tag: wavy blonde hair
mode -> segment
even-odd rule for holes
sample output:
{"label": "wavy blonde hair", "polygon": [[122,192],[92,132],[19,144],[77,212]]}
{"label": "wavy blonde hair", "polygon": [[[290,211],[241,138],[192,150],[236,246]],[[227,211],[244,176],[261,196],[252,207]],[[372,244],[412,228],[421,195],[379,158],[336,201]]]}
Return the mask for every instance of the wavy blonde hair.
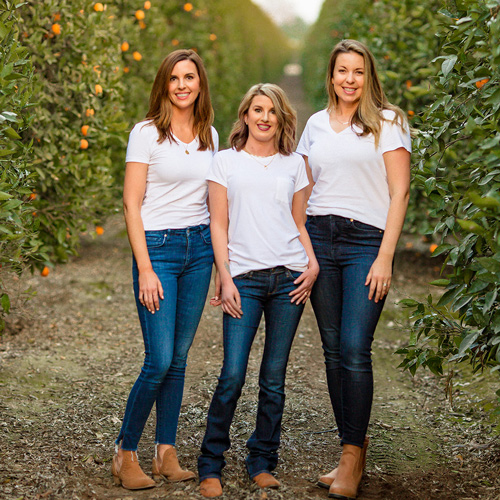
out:
{"label": "wavy blonde hair", "polygon": [[211,127],[214,117],[210,96],[207,74],[202,60],[198,54],[192,50],[181,49],[172,52],[162,62],[155,78],[152,89],[149,102],[149,108],[146,118],[152,120],[151,125],[155,125],[159,134],[158,142],[161,143],[167,139],[171,142],[176,142],[172,132],[171,124],[172,118],[172,105],[168,93],[168,88],[171,75],[176,64],[181,61],[187,60],[193,62],[197,69],[200,80],[200,92],[195,102],[194,109],[194,133],[198,136],[199,144],[198,150],[203,151],[209,149],[214,149]]}
{"label": "wavy blonde hair", "polygon": [[364,84],[358,106],[351,120],[351,125],[358,125],[364,131],[358,135],[362,136],[373,134],[375,139],[375,146],[379,145],[382,123],[385,119],[382,112],[387,109],[394,112],[395,116],[392,122],[398,124],[404,129],[409,130],[403,110],[388,101],[382,88],[376,69],[374,57],[366,45],[356,40],[346,39],[338,43],[331,52],[326,79],[326,87],[328,94],[328,112],[332,112],[338,106],[338,97],[334,90],[332,79],[336,61],[339,55],[352,52],[362,55],[364,62]]}
{"label": "wavy blonde hair", "polygon": [[238,151],[243,149],[248,139],[249,133],[248,125],[245,122],[245,118],[255,97],[260,95],[268,97],[272,102],[278,121],[277,132],[275,136],[275,149],[281,154],[287,156],[291,154],[295,149],[296,137],[296,112],[292,107],[284,91],[277,85],[269,83],[260,83],[251,87],[245,95],[239,106],[238,113],[238,118],[234,124],[229,139],[230,145]]}

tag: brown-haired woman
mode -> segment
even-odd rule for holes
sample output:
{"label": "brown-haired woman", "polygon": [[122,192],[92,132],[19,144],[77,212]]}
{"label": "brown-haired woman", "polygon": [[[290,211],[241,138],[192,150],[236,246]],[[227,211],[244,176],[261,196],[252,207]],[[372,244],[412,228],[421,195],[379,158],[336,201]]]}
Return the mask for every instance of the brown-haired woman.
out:
{"label": "brown-haired woman", "polygon": [[352,499],[356,497],[365,463],[368,443],[367,432],[373,396],[373,379],[371,349],[374,333],[391,283],[392,267],[396,245],[402,229],[409,197],[411,143],[408,125],[401,110],[387,101],[376,72],[374,58],[366,46],[356,40],[345,40],[336,45],[330,57],[326,85],[329,97],[328,108],[313,115],[308,121],[297,150],[305,158],[311,185],[306,224],[321,270],[311,295],[311,300],[321,335],[325,359],[328,387],[342,445],[342,453],[338,467],[319,479],[318,485],[329,489],[329,496],[338,499]]}
{"label": "brown-haired woman", "polygon": [[161,476],[171,481],[182,481],[195,478],[194,472],[180,469],[176,454],[175,441],[183,390],[187,355],[199,323],[209,286],[213,261],[207,204],[207,174],[218,146],[218,136],[212,125],[213,115],[206,72],[201,59],[193,50],[177,50],[168,55],[161,65],[154,81],[146,120],[135,125],[130,135],[127,152],[124,191],[124,214],[133,255],[133,277],[135,297],[145,345],[145,359],[141,372],[130,393],[112,464],[112,472],[117,483],[128,489],[152,488],[155,484],[140,468],[137,457],[137,446],[152,407],[156,403],[156,445],[152,468],[155,479]]}
{"label": "brown-haired woman", "polygon": [[207,427],[198,462],[201,494],[205,497],[216,497],[222,495],[221,476],[225,463],[224,452],[230,447],[229,430],[245,379],[250,350],[263,313],[265,317],[265,342],[259,377],[259,398],[255,431],[246,443],[249,450],[246,465],[250,478],[260,487],[278,488],[280,484],[271,473],[277,465],[281,425],[285,396],[284,391],[286,367],[292,342],[306,301],[319,270],[304,223],[303,210],[308,182],[304,161],[301,156],[293,152],[295,140],[295,113],[282,89],[274,84],[258,84],[249,89],[240,105],[237,119],[230,137],[231,149],[216,153],[209,177],[211,229],[216,266],[220,276],[213,305],[222,304],[223,320],[224,359],[220,377],[208,412]]}

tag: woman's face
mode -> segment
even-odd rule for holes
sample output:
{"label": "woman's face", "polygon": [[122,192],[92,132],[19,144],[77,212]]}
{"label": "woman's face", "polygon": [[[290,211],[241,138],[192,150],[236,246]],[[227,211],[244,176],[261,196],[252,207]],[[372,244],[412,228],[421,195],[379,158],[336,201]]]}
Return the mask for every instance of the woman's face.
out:
{"label": "woman's face", "polygon": [[191,60],[184,60],[176,63],[172,71],[168,84],[168,95],[170,100],[175,107],[182,109],[186,109],[190,107],[194,107],[195,102],[200,92],[200,79],[196,65]]}
{"label": "woman's face", "polygon": [[357,103],[361,96],[364,83],[364,78],[365,66],[363,56],[355,52],[340,53],[336,59],[331,80],[335,92],[340,102],[351,105]]}
{"label": "woman's face", "polygon": [[273,103],[269,97],[261,95],[258,95],[253,98],[248,111],[245,117],[245,123],[247,124],[249,131],[249,137],[260,142],[273,142],[278,129],[278,120]]}

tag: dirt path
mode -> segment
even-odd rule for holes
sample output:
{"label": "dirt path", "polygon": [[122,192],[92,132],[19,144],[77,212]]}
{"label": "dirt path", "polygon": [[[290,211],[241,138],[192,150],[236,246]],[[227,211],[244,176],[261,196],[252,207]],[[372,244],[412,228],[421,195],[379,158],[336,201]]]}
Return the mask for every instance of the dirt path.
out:
{"label": "dirt path", "polygon": [[[200,499],[195,482],[180,485],[162,484],[153,490],[133,493],[112,485],[110,463],[127,396],[141,366],[143,347],[131,288],[130,253],[120,216],[106,224],[104,237],[83,242],[81,257],[51,272],[48,278],[26,276],[15,285],[21,290],[31,286],[39,293],[23,310],[23,317],[11,316],[10,332],[0,339],[0,496],[4,500],[75,499]],[[491,393],[488,377],[458,375],[456,380],[454,408],[445,401],[441,383],[424,372],[413,378],[395,368],[400,361],[392,353],[407,340],[405,312],[394,304],[405,295],[423,296],[428,292],[426,283],[436,275],[435,262],[404,246],[397,259],[395,283],[377,332],[374,348],[376,393],[370,430],[371,442],[360,499],[500,499],[500,462],[499,417],[494,418],[483,403]],[[250,363],[247,382],[232,428],[233,446],[227,456],[228,465],[225,471],[224,499],[327,499],[327,491],[314,486],[318,474],[328,470],[340,455],[327,391],[319,337],[312,311],[308,305],[295,340],[288,369],[287,394],[280,459],[277,474],[284,486],[278,491],[263,493],[252,488],[244,470],[245,442],[253,429],[256,410],[258,362],[262,353],[263,331],[257,336]],[[190,355],[177,445],[183,465],[194,469],[204,429],[206,413],[221,365],[221,312],[207,306]],[[153,451],[153,417],[149,420],[139,448],[141,463],[149,473]]]}

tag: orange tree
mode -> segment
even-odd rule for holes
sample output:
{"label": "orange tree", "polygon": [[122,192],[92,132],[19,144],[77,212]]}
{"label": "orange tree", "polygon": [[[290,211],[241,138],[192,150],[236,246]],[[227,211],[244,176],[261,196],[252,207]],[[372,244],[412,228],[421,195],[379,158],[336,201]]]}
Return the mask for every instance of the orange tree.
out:
{"label": "orange tree", "polygon": [[33,74],[27,51],[17,40],[18,36],[15,4],[2,0],[0,4],[0,176],[0,333],[4,326],[4,315],[9,313],[11,305],[5,278],[13,272],[20,273],[28,258],[38,255],[35,234],[36,227],[31,200],[36,196],[32,191],[34,182],[29,163],[29,155],[31,151],[31,143],[22,141],[21,136],[29,125],[29,116],[27,112],[32,91],[32,80]]}
{"label": "orange tree", "polygon": [[421,365],[441,374],[444,360],[469,361],[476,370],[489,367],[494,371],[500,372],[500,108],[500,0],[494,0],[487,3],[477,1],[456,5],[446,12],[452,23],[446,23],[439,35],[441,42],[439,74],[435,80],[436,95],[433,104],[423,113],[417,147],[419,158],[419,176],[432,203],[434,216],[438,221],[434,231],[443,241],[433,255],[447,255],[443,269],[444,278],[434,283],[445,288],[445,292],[436,303],[431,295],[425,303],[407,299],[404,304],[413,309],[414,326],[409,346],[400,351],[406,356],[403,366],[414,372]]}
{"label": "orange tree", "polygon": [[96,223],[115,206],[118,195],[112,173],[113,162],[117,160],[112,151],[124,146],[123,135],[126,125],[123,114],[121,57],[113,12],[90,1],[73,2],[69,0],[29,0],[21,7],[20,32],[23,45],[29,50],[36,77],[33,119],[25,136],[34,141],[33,158],[33,169],[36,174],[36,198],[33,202],[39,226],[38,237],[44,257],[41,266],[67,260],[68,256],[75,253],[81,232],[92,231]]}

